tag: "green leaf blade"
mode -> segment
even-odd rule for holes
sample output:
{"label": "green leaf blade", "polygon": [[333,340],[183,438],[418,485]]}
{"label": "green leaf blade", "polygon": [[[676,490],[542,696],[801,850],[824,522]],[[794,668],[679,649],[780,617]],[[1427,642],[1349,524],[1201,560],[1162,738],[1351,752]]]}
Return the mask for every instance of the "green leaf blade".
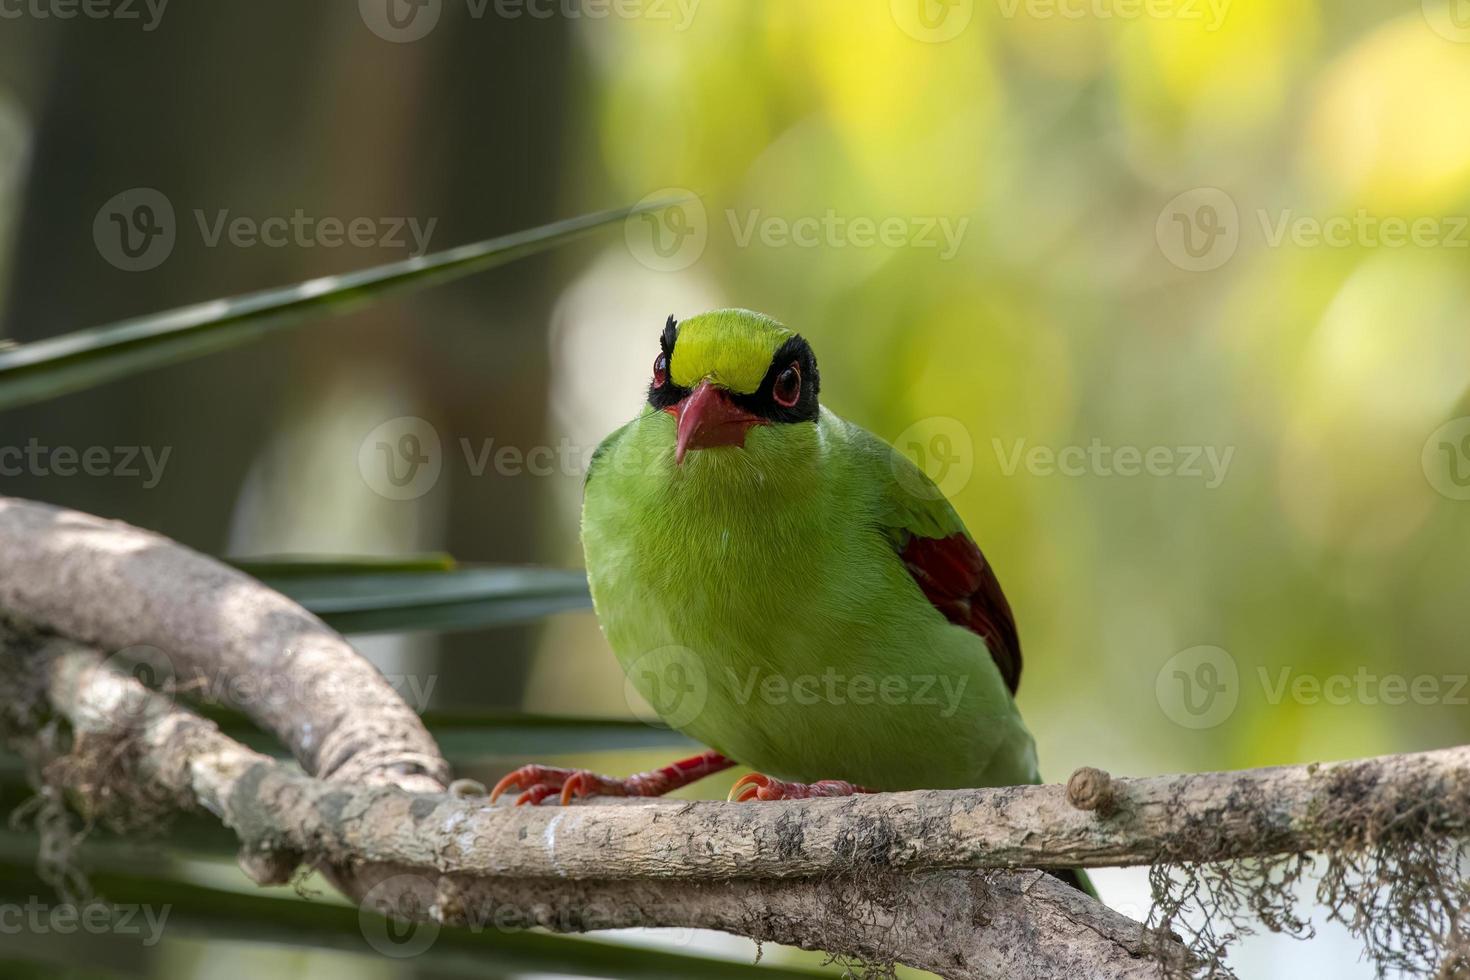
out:
{"label": "green leaf blade", "polygon": [[353,272],[317,278],[296,284],[192,305],[0,349],[0,410],[37,402],[155,368],[241,345],[277,330],[354,309],[387,296],[412,291],[456,279],[561,245],[638,213],[658,210],[676,201],[660,202],[595,212],[511,234]]}
{"label": "green leaf blade", "polygon": [[460,566],[447,556],[431,555],[404,558],[290,557],[238,560],[235,565],[298,603],[341,632],[352,634],[471,630],[531,622],[553,614],[590,608],[591,600],[585,576],[581,571],[517,566]]}

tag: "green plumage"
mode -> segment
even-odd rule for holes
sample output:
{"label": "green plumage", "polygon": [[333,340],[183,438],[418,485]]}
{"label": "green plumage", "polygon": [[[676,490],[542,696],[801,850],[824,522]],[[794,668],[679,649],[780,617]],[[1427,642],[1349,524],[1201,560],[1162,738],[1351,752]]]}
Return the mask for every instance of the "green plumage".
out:
{"label": "green plumage", "polygon": [[[604,632],[635,687],[670,724],[702,743],[761,772],[800,783],[837,778],[878,790],[975,787],[1039,781],[1034,746],[982,636],[949,622],[925,596],[899,554],[909,535],[941,539],[965,531],[958,516],[924,474],[882,440],[822,408],[815,421],[754,425],[740,447],[724,446],[691,452],[675,464],[675,416],[650,407],[602,443],[588,475],[581,531],[594,603]],[[723,375],[759,378],[768,365],[728,364],[730,349],[770,357],[793,335],[774,321],[741,311],[723,311],[683,321],[672,359],[673,375],[684,383],[714,375],[713,357]]]}

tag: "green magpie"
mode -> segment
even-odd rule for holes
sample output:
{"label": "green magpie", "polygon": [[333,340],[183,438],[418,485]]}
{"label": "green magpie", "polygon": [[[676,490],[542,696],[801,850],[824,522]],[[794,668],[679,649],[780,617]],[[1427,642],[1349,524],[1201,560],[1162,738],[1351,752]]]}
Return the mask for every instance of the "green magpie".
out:
{"label": "green magpie", "polygon": [[882,791],[979,787],[1040,782],[1036,751],[1014,701],[1023,663],[1015,621],[994,571],[943,494],[914,463],[881,439],[822,407],[816,357],[806,340],[769,317],[744,310],[718,310],[664,326],[643,410],[599,445],[586,476],[581,533],[594,610],[632,685],[669,724],[712,750],[655,771],[622,778],[550,766],[527,765],[501,779],[492,796],[517,789],[519,804],[597,795],[657,796],[738,764],[756,770],[735,783],[731,800],[778,800]]}

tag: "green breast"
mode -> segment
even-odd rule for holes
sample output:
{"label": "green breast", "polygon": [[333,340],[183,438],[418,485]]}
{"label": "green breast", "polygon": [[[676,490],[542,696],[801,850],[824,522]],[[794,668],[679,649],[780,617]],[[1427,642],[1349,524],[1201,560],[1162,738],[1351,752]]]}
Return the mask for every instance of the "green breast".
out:
{"label": "green breast", "polygon": [[681,467],[673,463],[674,421],[665,412],[646,413],[610,437],[599,450],[586,487],[582,534],[593,598],[602,628],[634,686],[671,726],[761,772],[803,781],[837,777],[880,789],[983,785],[1036,780],[1030,740],[980,638],[946,622],[921,595],[880,524],[882,483],[866,470],[872,463],[851,438],[856,430],[826,411],[818,422],[752,428],[743,449],[724,447],[691,452]]}

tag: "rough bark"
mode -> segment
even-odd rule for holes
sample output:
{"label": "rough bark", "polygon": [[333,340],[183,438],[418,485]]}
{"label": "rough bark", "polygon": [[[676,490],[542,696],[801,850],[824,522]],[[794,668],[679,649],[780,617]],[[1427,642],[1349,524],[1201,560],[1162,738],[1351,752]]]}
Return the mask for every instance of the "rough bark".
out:
{"label": "rough bark", "polygon": [[229,566],[137,527],[35,502],[0,497],[0,611],[110,653],[126,650],[150,662],[157,673],[172,674],[172,687],[181,692],[219,692],[287,746],[309,772],[319,777],[398,785],[411,790],[434,791],[447,785],[449,768],[427,730],[384,678],[337,633],[293,602]]}
{"label": "rough bark", "polygon": [[[449,769],[413,713],[344,640],[294,604],[226,566],[137,528],[39,504],[0,498],[0,609],[27,629],[0,629],[0,679],[5,687],[4,729],[10,742],[54,763],[49,769],[83,805],[105,816],[201,808],[215,815],[242,840],[242,867],[258,881],[281,881],[303,859],[323,867],[346,895],[408,917],[573,931],[639,925],[713,928],[881,963],[900,962],[953,978],[1156,976],[1157,958],[1182,959],[1183,949],[1039,871],[924,870],[925,840],[898,841],[891,833],[939,831],[909,799],[890,797],[895,813],[875,818],[868,797],[855,818],[831,801],[750,805],[620,801],[568,808],[495,808],[445,792]],[[270,698],[241,699],[237,704],[290,747],[307,774],[244,748],[175,702],[116,670],[106,653],[142,644],[161,650],[177,691],[228,689],[245,678],[277,677]],[[66,720],[73,742],[62,755],[44,734],[48,713]]]}
{"label": "rough bark", "polygon": [[[71,790],[112,809],[155,811],[161,805],[210,811],[241,838],[245,867],[264,866],[270,881],[281,877],[276,855],[302,853],[336,868],[336,881],[351,897],[402,917],[425,917],[451,924],[513,928],[539,926],[561,931],[650,926],[711,928],[877,962],[899,962],[956,978],[1065,977],[1143,978],[1157,975],[1156,955],[1184,956],[1181,949],[1042,872],[937,871],[910,873],[853,860],[820,876],[797,878],[760,872],[712,880],[698,874],[677,875],[677,854],[646,865],[640,874],[565,876],[554,871],[532,877],[511,869],[487,870],[486,846],[537,847],[553,859],[564,853],[581,869],[603,844],[595,825],[559,827],[567,819],[598,811],[633,815],[656,844],[670,819],[698,824],[689,804],[614,803],[556,810],[494,807],[444,794],[414,794],[395,787],[320,781],[237,744],[213,725],[109,667],[97,652],[66,639],[46,638],[30,644],[11,641],[0,654],[0,665],[18,685],[41,692],[75,735],[65,763]],[[510,833],[492,845],[476,836],[475,823],[487,817]],[[804,820],[798,803],[785,821],[795,830]],[[712,804],[719,809],[763,810],[765,805]]]}

